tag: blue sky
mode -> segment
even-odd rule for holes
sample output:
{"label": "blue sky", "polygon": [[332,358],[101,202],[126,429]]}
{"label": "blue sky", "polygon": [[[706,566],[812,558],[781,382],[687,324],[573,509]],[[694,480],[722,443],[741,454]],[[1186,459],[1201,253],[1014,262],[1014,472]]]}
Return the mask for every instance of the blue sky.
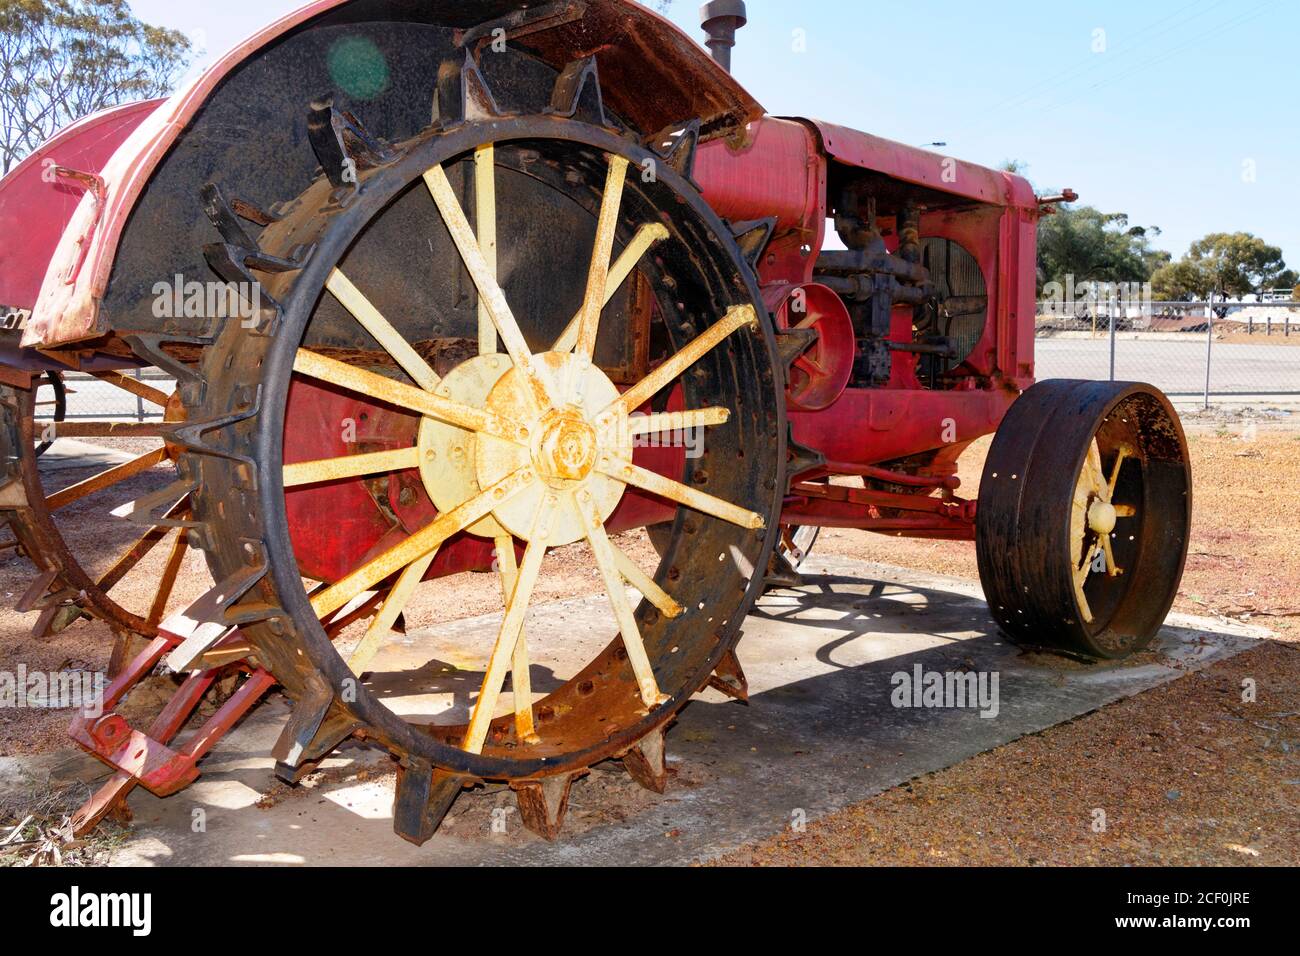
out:
{"label": "blue sky", "polygon": [[[1041,190],[1075,188],[1085,202],[1164,230],[1154,243],[1180,256],[1191,242],[1210,231],[1249,231],[1282,248],[1291,267],[1300,268],[1300,7],[1295,0],[1096,0],[1085,2],[918,0],[906,4],[853,0],[747,0],[751,22],[740,35],[733,65],[739,80],[774,114],[815,116],[912,144],[946,142],[943,152],[992,166],[1012,157],[1028,164],[1026,174]],[[301,3],[295,0],[131,0],[138,17],[195,35],[212,57]],[[698,39],[697,1],[674,0],[669,16]]]}

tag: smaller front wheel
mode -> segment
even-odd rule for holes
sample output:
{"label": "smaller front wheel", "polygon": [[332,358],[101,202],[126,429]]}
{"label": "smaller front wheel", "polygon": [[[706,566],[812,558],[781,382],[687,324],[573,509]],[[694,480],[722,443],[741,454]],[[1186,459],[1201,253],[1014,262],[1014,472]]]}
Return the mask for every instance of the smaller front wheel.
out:
{"label": "smaller front wheel", "polygon": [[1012,407],[994,439],[983,473],[977,517],[977,553],[981,580],[993,618],[1014,643],[1095,659],[1122,659],[1148,646],[1163,623],[1178,591],[1188,548],[1191,511],[1191,475],[1186,441],[1178,417],[1166,397],[1150,385],[1105,382],[1047,381],[1030,388]]}

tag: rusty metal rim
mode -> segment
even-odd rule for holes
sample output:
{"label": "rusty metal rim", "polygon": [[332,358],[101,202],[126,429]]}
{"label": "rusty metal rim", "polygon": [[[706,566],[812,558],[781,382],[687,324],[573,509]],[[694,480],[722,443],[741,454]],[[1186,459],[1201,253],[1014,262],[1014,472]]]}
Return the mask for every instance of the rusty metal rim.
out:
{"label": "rusty metal rim", "polygon": [[[486,779],[512,779],[579,768],[623,752],[668,720],[707,680],[718,660],[735,644],[743,614],[762,589],[762,574],[754,574],[740,597],[737,609],[715,635],[717,643],[706,665],[661,708],[598,743],[586,742],[580,751],[533,759],[475,755],[447,744],[393,714],[361,686],[355,702],[344,706],[366,726],[367,733],[395,751],[427,760],[444,769]],[[624,156],[639,164],[655,155],[607,131],[554,117],[494,120],[490,125],[460,129],[418,140],[394,166],[380,172],[389,187],[381,191],[369,180],[348,209],[348,215],[363,227],[428,168],[464,154],[483,143],[527,139],[556,139]],[[280,515],[284,499],[278,449],[284,426],[284,402],[299,341],[331,266],[355,238],[330,236],[331,251],[319,248],[296,280],[282,311],[289,316],[270,345],[264,362],[259,415],[255,424],[257,446],[271,453],[256,456],[258,496],[263,515]],[[277,518],[266,532],[266,552],[274,589],[289,620],[295,622],[302,649],[337,697],[356,680],[316,620],[301,583],[285,523]],[[724,258],[733,277],[732,297],[752,303],[761,302],[755,280],[725,227],[697,193],[661,161],[658,179],[677,195],[681,204],[714,236],[716,249],[703,251]],[[766,507],[771,518],[761,540],[761,554],[765,559],[775,544],[783,488],[784,430],[777,428],[772,446],[775,476]],[[768,390],[778,418],[784,418],[784,402],[774,385],[776,361],[771,328],[761,322],[761,341],[755,345],[763,354]],[[588,670],[613,652],[611,647]]]}
{"label": "rusty metal rim", "polygon": [[38,438],[35,432],[34,406],[36,391],[35,386],[30,390],[14,390],[17,419],[16,430],[20,471],[28,506],[13,512],[14,526],[32,560],[58,571],[61,577],[81,594],[97,615],[111,624],[149,638],[156,636],[159,630],[144,618],[121,606],[88,575],[67,544],[48,510],[43,505],[47,496],[40,481],[36,450]]}

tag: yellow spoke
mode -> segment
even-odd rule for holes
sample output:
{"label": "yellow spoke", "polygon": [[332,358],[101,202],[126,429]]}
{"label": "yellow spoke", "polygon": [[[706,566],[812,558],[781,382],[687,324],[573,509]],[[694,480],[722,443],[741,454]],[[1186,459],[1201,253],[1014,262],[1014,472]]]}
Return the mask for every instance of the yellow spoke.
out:
{"label": "yellow spoke", "polygon": [[1095,556],[1095,549],[1090,549],[1084,559],[1083,564],[1072,574],[1075,593],[1081,615],[1085,623],[1091,623],[1094,618],[1084,590],[1084,586],[1091,572],[1091,566]]}
{"label": "yellow spoke", "polygon": [[729,421],[730,411],[725,408],[716,407],[707,409],[659,413],[640,416],[634,416],[629,419],[629,431],[632,436],[659,434],[666,432],[681,431],[701,427],[722,425]]}
{"label": "yellow spoke", "polygon": [[1137,516],[1137,510],[1135,506],[1129,505],[1115,505],[1116,516],[1119,518],[1131,518]]}
{"label": "yellow spoke", "polygon": [[623,551],[616,546],[612,546],[617,567],[622,576],[666,617],[673,618],[681,616],[685,610]]}
{"label": "yellow spoke", "polygon": [[[530,668],[526,639],[522,631],[513,651],[511,668],[515,713],[516,735],[520,741],[530,744],[540,742],[535,730],[533,710]],[[508,534],[495,538],[496,561],[502,589],[503,601],[508,603],[518,580],[518,568],[513,537]]]}
{"label": "yellow spoke", "polygon": [[740,306],[730,309],[727,316],[682,348],[635,386],[620,397],[613,405],[622,407],[629,415],[647,402],[662,389],[674,381],[734,332],[745,326],[754,326],[757,322],[757,314],[752,306]]}
{"label": "yellow spoke", "polygon": [[486,260],[442,166],[436,165],[424,173],[424,180],[440,212],[492,321],[514,364],[524,372],[529,382],[531,397],[538,410],[550,408],[550,397],[534,366],[530,350],[490,265]]}
{"label": "yellow spoke", "polygon": [[1106,560],[1108,577],[1116,577],[1122,574],[1122,569],[1119,568],[1113,553],[1111,540],[1109,535],[1100,535],[1101,544]]}
{"label": "yellow spoke", "polygon": [[[653,245],[669,236],[667,228],[659,223],[643,225],[609,271],[602,307],[611,301],[643,256]],[[580,308],[552,348],[556,352],[572,352],[577,346],[580,326],[584,313]]]}
{"label": "yellow spoke", "polygon": [[417,586],[424,578],[439,550],[435,546],[433,550],[409,564],[401,574],[368,627],[367,632],[354,650],[348,662],[349,667],[356,676],[363,674],[381,647],[384,639],[389,635],[398,617],[413,596]]}
{"label": "yellow spoke", "polygon": [[[475,153],[475,188],[477,241],[485,262],[495,282],[498,275],[498,257],[495,185],[495,153],[493,144],[489,143],[478,148]],[[498,339],[495,325],[485,300],[480,296],[478,307],[479,354],[492,354],[498,352]]]}
{"label": "yellow spoke", "polygon": [[622,157],[614,156],[610,161],[589,269],[588,282],[579,324],[577,352],[590,359],[594,354],[601,313],[605,303],[610,266],[629,161]]}
{"label": "yellow spoke", "polygon": [[435,372],[410,344],[340,270],[335,268],[326,284],[329,290],[347,310],[393,358],[419,386],[429,391],[435,390],[441,381]]}
{"label": "yellow spoke", "polygon": [[450,400],[411,386],[304,349],[298,349],[293,369],[303,375],[339,386],[395,406],[408,409],[449,424],[471,431],[484,432],[511,442],[525,443],[529,440],[526,428],[487,411]]}
{"label": "yellow spoke", "polygon": [[630,462],[604,457],[599,464],[599,470],[610,477],[643,490],[744,528],[759,529],[765,527],[765,521],[760,515],[637,466]]}
{"label": "yellow spoke", "polygon": [[1113,498],[1119,478],[1122,466],[1126,458],[1131,454],[1132,450],[1128,445],[1124,444],[1119,447],[1111,478],[1109,480],[1107,487],[1108,491],[1106,501],[1111,502]]}
{"label": "yellow spoke", "polygon": [[643,701],[648,708],[653,708],[669,700],[660,691],[623,585],[623,575],[619,567],[614,548],[608,537],[589,493],[579,492],[578,510],[617,621],[624,646]]}
{"label": "yellow spoke", "polygon": [[1106,482],[1099,449],[1095,440],[1090,447],[1084,468],[1084,475],[1089,484],[1089,490],[1099,495],[1105,494]]}
{"label": "yellow spoke", "polygon": [[159,464],[168,458],[167,448],[161,447],[122,464],[110,468],[47,497],[45,501],[46,508],[52,512],[145,471]]}
{"label": "yellow spoke", "polygon": [[531,484],[535,477],[530,468],[522,468],[450,511],[442,513],[433,522],[402,542],[329,587],[312,596],[311,603],[318,618],[324,618],[410,563],[439,547],[450,537],[474,524],[500,505],[508,501]]}
{"label": "yellow spoke", "polygon": [[545,555],[555,503],[554,498],[548,497],[539,509],[521,567],[518,571],[498,634],[462,746],[471,753],[481,753],[484,745],[507,671],[514,656],[516,644],[525,640],[524,625],[530,599]]}
{"label": "yellow spoke", "polygon": [[363,454],[285,465],[283,471],[285,488],[314,484],[348,478],[360,477],[419,467],[419,450],[413,447],[398,450]]}

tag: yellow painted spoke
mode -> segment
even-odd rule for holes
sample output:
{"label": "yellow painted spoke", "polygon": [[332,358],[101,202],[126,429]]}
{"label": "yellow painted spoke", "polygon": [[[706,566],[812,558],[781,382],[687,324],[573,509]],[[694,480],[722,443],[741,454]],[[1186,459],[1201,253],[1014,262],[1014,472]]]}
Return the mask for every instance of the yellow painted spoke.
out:
{"label": "yellow painted spoke", "polygon": [[1073,577],[1075,594],[1081,615],[1085,623],[1090,623],[1094,620],[1092,612],[1084,591],[1084,586],[1090,573],[1091,565],[1095,551],[1089,551],[1081,567],[1074,572]]}
{"label": "yellow painted spoke", "polygon": [[452,510],[440,514],[433,522],[391,549],[351,573],[336,583],[312,596],[311,603],[318,618],[324,618],[399,570],[437,548],[450,537],[476,523],[495,507],[505,503],[527,487],[535,478],[530,468],[522,468]]}
{"label": "yellow painted spoke", "polygon": [[[667,228],[658,222],[642,226],[624,251],[609,270],[602,306],[608,304],[645,254],[655,243],[667,238],[669,234]],[[571,352],[577,347],[580,325],[585,311],[580,309],[555,343],[553,352]]]}
{"label": "yellow painted spoke", "polygon": [[[536,735],[533,711],[530,666],[525,633],[521,631],[514,648],[511,667],[517,739],[526,743],[538,743],[540,738]],[[495,548],[498,571],[504,602],[508,603],[518,580],[518,568],[513,537],[506,535],[495,538]]]}
{"label": "yellow painted spoke", "polygon": [[1105,494],[1106,480],[1102,464],[1099,447],[1094,440],[1090,448],[1084,468],[1084,473],[1090,490],[1099,495]]}
{"label": "yellow painted spoke", "polygon": [[727,316],[682,348],[614,403],[630,414],[647,402],[662,389],[674,381],[734,332],[745,326],[754,326],[757,321],[757,314],[752,306],[740,306],[730,310]]}
{"label": "yellow painted spoke", "polygon": [[[475,187],[477,242],[493,281],[497,280],[498,253],[495,189],[495,152],[493,144],[489,143],[478,148],[475,153]],[[492,354],[497,352],[498,339],[495,325],[485,299],[480,296],[478,307],[479,354]]]}
{"label": "yellow painted spoke", "polygon": [[298,349],[293,369],[303,375],[333,384],[401,408],[406,408],[428,417],[472,431],[488,433],[511,442],[527,443],[527,432],[523,427],[485,410],[452,401],[411,386],[304,349]]}
{"label": "yellow painted spoke", "polygon": [[745,528],[758,529],[765,526],[765,521],[760,515],[635,465],[631,462],[610,458],[603,458],[599,464],[599,471],[619,481]]}
{"label": "yellow painted spoke", "polygon": [[629,419],[629,431],[632,436],[659,434],[666,432],[681,431],[701,427],[721,425],[729,422],[730,412],[727,408],[714,407],[705,409],[676,412],[669,412],[638,416],[634,416]]}
{"label": "yellow painted spoke", "polygon": [[665,617],[674,618],[681,616],[685,610],[623,551],[616,546],[612,546],[616,564],[619,571],[625,579],[660,611]]}
{"label": "yellow painted spoke", "polygon": [[660,691],[623,584],[624,577],[619,567],[614,547],[609,540],[599,516],[589,495],[579,492],[578,510],[617,621],[624,646],[643,701],[648,708],[654,708],[668,699]]}
{"label": "yellow painted spoke", "polygon": [[548,497],[538,512],[522,564],[517,573],[496,642],[494,646],[463,743],[463,750],[481,754],[506,675],[514,656],[516,644],[525,640],[524,625],[530,599],[544,559],[555,505],[554,499]]}
{"label": "yellow painted spoke", "polygon": [[349,667],[358,677],[363,673],[380,649],[384,640],[390,633],[397,619],[412,597],[418,584],[422,581],[438,552],[436,548],[415,560],[405,568],[368,627],[367,632],[354,650],[348,662]]}
{"label": "yellow painted spoke", "polygon": [[366,476],[419,467],[419,450],[413,447],[398,450],[346,456],[283,466],[284,486],[288,488],[342,479]]}
{"label": "yellow painted spoke", "polygon": [[530,350],[491,267],[485,258],[443,168],[439,164],[426,171],[424,179],[483,302],[509,355],[516,366],[523,370],[529,382],[533,400],[538,410],[551,407],[550,397],[533,364]]}
{"label": "yellow painted spoke", "polygon": [[1123,573],[1118,566],[1113,553],[1111,540],[1109,535],[1100,535],[1100,541],[1106,560],[1108,577],[1116,577]]}
{"label": "yellow painted spoke", "polygon": [[596,340],[598,335],[601,312],[607,300],[607,285],[610,277],[609,273],[628,165],[628,160],[615,155],[610,162],[589,270],[588,281],[579,324],[577,352],[590,358],[594,355]]}
{"label": "yellow painted spoke", "polygon": [[440,383],[440,379],[434,371],[410,344],[340,270],[335,268],[326,284],[329,290],[347,310],[380,344],[419,386],[429,391],[435,390]]}
{"label": "yellow painted spoke", "polygon": [[151,468],[167,459],[168,455],[166,447],[161,447],[122,464],[110,468],[47,497],[45,501],[46,508],[50,511],[55,511],[88,496],[125,480]]}
{"label": "yellow painted spoke", "polygon": [[1115,508],[1117,518],[1131,518],[1136,516],[1137,510],[1135,506],[1129,505],[1116,505]]}
{"label": "yellow painted spoke", "polygon": [[1127,445],[1121,445],[1118,450],[1117,457],[1114,465],[1112,474],[1107,486],[1108,490],[1106,501],[1109,502],[1113,500],[1114,495],[1119,478],[1122,466],[1125,460],[1131,453],[1132,449]]}

